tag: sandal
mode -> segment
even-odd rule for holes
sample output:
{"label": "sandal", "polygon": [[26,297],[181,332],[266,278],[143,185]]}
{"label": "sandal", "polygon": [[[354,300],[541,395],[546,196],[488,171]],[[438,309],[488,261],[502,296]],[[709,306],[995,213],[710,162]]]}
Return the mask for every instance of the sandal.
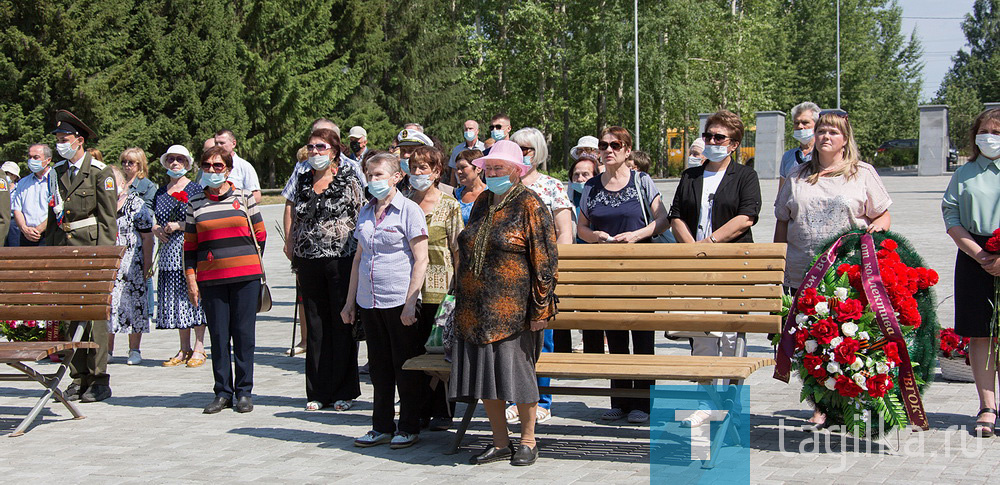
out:
{"label": "sandal", "polygon": [[996,418],[992,422],[980,421],[978,419],[981,415],[988,413],[993,414],[997,417],[997,410],[990,408],[983,408],[977,413],[977,420],[975,426],[975,436],[982,438],[989,438],[995,436],[995,431],[994,429]]}
{"label": "sandal", "polygon": [[323,408],[324,406],[323,404],[318,401],[308,401],[305,407],[306,412],[307,411],[317,411]]}
{"label": "sandal", "polygon": [[168,360],[163,362],[162,366],[168,367],[172,367],[177,366],[187,361],[191,356],[193,352],[191,351],[186,351],[180,350],[176,355],[172,357]]}
{"label": "sandal", "polygon": [[[203,351],[193,351],[192,354],[187,361],[187,367],[192,368],[199,367],[204,364],[207,358],[207,354]],[[200,354],[200,357],[194,357],[194,354]]]}
{"label": "sandal", "polygon": [[516,424],[520,422],[519,411],[516,405],[508,405],[505,411],[505,419],[508,424]]}
{"label": "sandal", "polygon": [[353,405],[353,400],[339,400],[334,403],[334,409],[337,411],[346,411],[350,409]]}
{"label": "sandal", "polygon": [[697,410],[686,418],[681,421],[681,427],[686,428],[696,428],[701,426],[712,417],[710,411],[704,410]]}

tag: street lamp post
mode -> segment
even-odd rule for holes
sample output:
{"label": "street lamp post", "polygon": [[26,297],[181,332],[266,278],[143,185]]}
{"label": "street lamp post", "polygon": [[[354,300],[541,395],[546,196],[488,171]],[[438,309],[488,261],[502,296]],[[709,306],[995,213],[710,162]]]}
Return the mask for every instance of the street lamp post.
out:
{"label": "street lamp post", "polygon": [[639,55],[638,32],[638,0],[634,0],[634,84],[635,112],[635,150],[640,150],[640,145],[639,109]]}
{"label": "street lamp post", "polygon": [[836,79],[837,84],[836,89],[836,105],[837,109],[841,109],[841,77],[840,54],[840,0],[836,0],[836,32],[837,36],[836,47],[836,70],[837,68]]}

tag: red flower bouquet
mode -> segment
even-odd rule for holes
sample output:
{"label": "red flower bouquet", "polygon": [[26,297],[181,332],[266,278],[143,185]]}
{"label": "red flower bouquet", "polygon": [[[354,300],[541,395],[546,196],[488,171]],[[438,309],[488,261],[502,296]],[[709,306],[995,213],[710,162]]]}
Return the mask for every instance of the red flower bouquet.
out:
{"label": "red flower bouquet", "polygon": [[0,334],[9,341],[40,341],[45,340],[47,327],[52,326],[54,322],[29,320],[22,321],[18,320],[2,320],[0,323]]}
{"label": "red flower bouquet", "polygon": [[941,368],[941,375],[946,380],[960,382],[974,382],[971,365],[969,358],[969,344],[971,340],[969,337],[961,337],[951,328],[941,329],[939,335],[940,339],[939,348],[939,361]]}

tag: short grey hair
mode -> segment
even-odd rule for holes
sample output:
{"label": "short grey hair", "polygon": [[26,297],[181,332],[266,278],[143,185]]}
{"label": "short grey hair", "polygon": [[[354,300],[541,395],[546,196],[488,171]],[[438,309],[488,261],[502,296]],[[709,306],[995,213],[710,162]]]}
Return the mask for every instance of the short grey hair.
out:
{"label": "short grey hair", "polygon": [[366,171],[368,167],[375,165],[380,165],[384,164],[391,173],[401,172],[399,158],[390,153],[382,152],[374,155],[367,159],[364,163]]}
{"label": "short grey hair", "polygon": [[548,160],[549,155],[545,138],[541,131],[532,127],[519,129],[510,136],[510,140],[522,146],[529,146],[533,148],[535,153],[532,159],[533,165],[535,167]]}
{"label": "short grey hair", "polygon": [[28,149],[29,155],[31,149],[35,147],[41,147],[43,153],[43,157],[47,159],[51,159],[53,155],[53,151],[49,145],[42,143],[37,143],[29,146]]}
{"label": "short grey hair", "polygon": [[819,115],[821,110],[818,105],[812,102],[805,101],[799,104],[792,108],[791,113],[791,118],[794,120],[800,114],[804,111],[811,111],[813,114],[813,121],[818,123]]}
{"label": "short grey hair", "polygon": [[405,129],[411,129],[421,133],[425,132],[424,131],[424,129],[422,125],[418,123],[414,123],[410,122],[412,123],[407,123],[402,127]]}
{"label": "short grey hair", "polygon": [[476,129],[478,130],[480,127],[479,128],[479,123],[475,120],[469,119],[462,123],[463,130],[465,125],[465,124],[470,122],[474,124]]}

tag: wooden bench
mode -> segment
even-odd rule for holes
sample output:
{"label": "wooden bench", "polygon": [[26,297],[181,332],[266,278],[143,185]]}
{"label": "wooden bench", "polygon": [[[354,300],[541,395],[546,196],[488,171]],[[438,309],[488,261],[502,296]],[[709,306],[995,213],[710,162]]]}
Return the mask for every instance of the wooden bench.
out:
{"label": "wooden bench", "polygon": [[[111,308],[111,293],[125,247],[112,246],[96,247],[68,247],[0,248],[0,320],[102,321],[109,319]],[[76,420],[84,418],[77,407],[65,397],[59,386],[68,369],[68,365],[76,349],[93,349],[99,346],[94,342],[81,342],[85,326],[79,325],[71,341],[43,342],[0,342],[0,362],[18,370],[21,374],[0,374],[0,381],[37,381],[47,390],[9,437],[22,436],[52,397],[63,403]],[[53,374],[44,374],[34,369],[26,363],[41,361],[51,354],[62,354],[61,362]]]}
{"label": "wooden bench", "polygon": [[[721,379],[739,385],[756,370],[775,364],[771,357],[746,357],[746,333],[776,333],[780,331],[781,317],[769,313],[780,311],[786,246],[782,244],[625,244],[559,245],[559,273],[556,293],[559,297],[559,314],[548,326],[554,329],[736,332],[737,336],[736,356],[716,357],[681,355],[648,355],[543,353],[536,365],[537,376],[558,379],[617,379],[685,381],[708,384]],[[647,390],[615,389],[572,386],[563,381],[539,389],[542,394],[557,394],[628,397],[650,397]],[[403,369],[420,370],[447,382],[452,366],[439,354],[426,354],[406,361]],[[456,453],[474,412],[476,403],[469,403],[449,453]]]}

